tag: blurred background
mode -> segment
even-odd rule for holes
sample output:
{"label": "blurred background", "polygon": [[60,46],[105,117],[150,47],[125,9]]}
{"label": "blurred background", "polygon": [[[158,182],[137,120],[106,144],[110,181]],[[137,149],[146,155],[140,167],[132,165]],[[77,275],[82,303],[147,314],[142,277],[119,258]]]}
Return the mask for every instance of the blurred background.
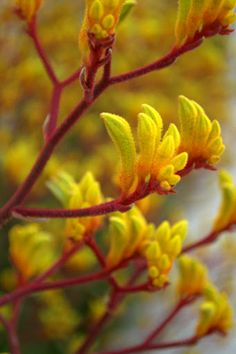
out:
{"label": "blurred background", "polygon": [[[160,113],[166,125],[177,120],[177,98],[181,94],[195,100],[204,107],[209,117],[221,121],[226,151],[219,168],[226,168],[236,176],[235,142],[236,126],[236,106],[235,102],[236,82],[235,69],[236,35],[228,37],[217,37],[205,41],[201,47],[185,55],[169,68],[126,83],[111,87],[66,137],[56,151],[27,201],[27,205],[50,207],[58,206],[45,184],[60,170],[64,170],[79,180],[86,171],[92,171],[101,184],[104,195],[111,197],[118,195],[111,177],[115,171],[114,161],[116,154],[98,114],[103,111],[115,113],[125,117],[135,127],[138,113],[142,103],[152,104]],[[42,126],[49,109],[51,86],[29,37],[24,32],[24,24],[13,14],[10,0],[1,0],[0,11],[0,83],[0,174],[1,206],[23,180],[32,165],[43,142]],[[105,305],[107,288],[100,284],[64,292],[46,293],[28,298],[24,305],[19,326],[23,354],[70,354],[82,339]],[[174,43],[174,26],[178,0],[161,1],[151,0],[137,0],[137,4],[130,15],[119,27],[113,55],[112,71],[117,74],[150,62],[166,53]],[[148,220],[158,223],[165,219],[172,222],[185,218],[189,219],[190,229],[187,241],[201,238],[210,230],[220,202],[220,193],[217,173],[199,170],[186,177],[178,187],[176,195],[165,197],[153,196],[143,203],[142,207]],[[84,0],[46,0],[39,16],[39,35],[54,67],[60,78],[65,78],[78,68],[81,62],[78,46],[78,35],[83,15]],[[175,286],[157,294],[133,296],[120,308],[111,324],[104,330],[97,348],[119,347],[120,343],[133,344],[142,339],[175,303]],[[195,252],[208,266],[212,278],[220,289],[226,291],[235,305],[235,280],[236,249],[235,234],[222,235],[217,244]],[[7,234],[15,221],[0,231],[0,290],[4,292],[14,288],[14,272],[9,263]],[[208,351],[234,353],[236,343],[235,330],[226,338],[214,337],[203,340],[195,349],[168,351],[186,354],[208,353]],[[165,334],[165,338],[182,338],[192,333],[196,320],[196,310],[184,312]],[[78,81],[64,91],[60,109],[60,121],[64,119],[81,97],[81,89]],[[86,254],[65,271],[70,275],[94,267],[94,260],[91,255]],[[60,233],[60,220],[44,224],[44,228],[54,235],[56,243]],[[7,341],[4,332],[0,327],[0,352],[7,351]]]}

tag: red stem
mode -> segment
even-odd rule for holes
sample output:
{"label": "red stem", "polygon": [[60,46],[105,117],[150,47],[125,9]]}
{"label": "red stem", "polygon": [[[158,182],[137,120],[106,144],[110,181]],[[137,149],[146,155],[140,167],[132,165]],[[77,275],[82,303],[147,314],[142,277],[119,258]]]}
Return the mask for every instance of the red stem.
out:
{"label": "red stem", "polygon": [[144,66],[129,72],[119,75],[111,77],[110,81],[109,81],[111,85],[127,81],[147,74],[153,71],[159,70],[167,67],[174,63],[177,58],[184,53],[188,51],[192,50],[197,47],[202,43],[202,39],[201,37],[197,37],[191,42],[189,42],[178,48],[174,47],[168,54],[150,64]]}
{"label": "red stem", "polygon": [[11,354],[21,354],[19,342],[18,337],[16,333],[14,325],[10,322],[8,322],[0,313],[0,321],[5,328],[7,332],[8,336],[10,351]]}
{"label": "red stem", "polygon": [[228,231],[234,228],[235,227],[235,223],[230,223],[222,228],[222,229],[215,231],[214,230],[212,231],[207,235],[198,241],[192,243],[188,245],[183,248],[181,253],[191,252],[192,251],[201,247],[207,246],[207,245],[212,243],[217,240],[217,239],[223,231],[224,232]]}
{"label": "red stem", "polygon": [[142,352],[149,350],[161,350],[166,349],[183,347],[187,346],[191,346],[195,344],[201,339],[195,336],[191,337],[186,339],[169,342],[162,343],[156,344],[151,344],[147,345],[143,344],[123,349],[124,350],[118,350],[110,351],[99,353],[100,354],[128,354]]}
{"label": "red stem", "polygon": [[48,76],[53,84],[53,85],[57,85],[59,82],[53,68],[52,67],[49,61],[45,51],[41,44],[37,35],[36,20],[36,18],[29,24],[28,29],[28,33],[32,39],[37,52],[39,57],[41,60],[48,75]]}
{"label": "red stem", "polygon": [[190,303],[184,300],[180,300],[174,308],[166,318],[167,319],[164,319],[162,323],[155,328],[147,337],[144,341],[143,344],[149,345],[154,339],[156,339],[167,326],[176,316],[182,309],[185,306]]}
{"label": "red stem", "polygon": [[122,205],[120,204],[118,199],[112,201],[99,204],[91,207],[78,209],[45,209],[17,207],[13,209],[14,216],[25,217],[25,218],[29,217],[46,218],[66,218],[85,217],[103,215],[111,213],[115,211],[122,210]]}
{"label": "red stem", "polygon": [[[95,341],[98,335],[101,331],[105,325],[110,319],[114,311],[123,299],[125,297],[126,293],[120,293],[118,289],[114,289],[111,293],[109,302],[107,306],[107,310],[105,312],[90,331],[89,330],[89,334],[82,345],[74,354],[85,354]],[[140,275],[141,271],[142,273],[143,268],[137,268],[137,269],[134,273],[129,281],[128,280],[127,286],[132,286]]]}
{"label": "red stem", "polygon": [[56,129],[58,116],[59,110],[60,100],[62,91],[62,87],[59,85],[55,85],[53,91],[52,95],[50,112],[49,114],[48,121],[46,121],[44,129],[44,133],[45,141],[49,140],[49,139],[51,135],[55,130]]}
{"label": "red stem", "polygon": [[6,304],[16,300],[27,296],[40,291],[52,290],[69,287],[81,285],[90,282],[101,280],[107,278],[111,272],[105,271],[101,271],[96,273],[95,273],[74,278],[69,279],[65,279],[43,283],[33,282],[23,287],[19,288],[13,292],[8,294],[3,295],[0,299],[0,307]]}
{"label": "red stem", "polygon": [[76,72],[71,75],[66,79],[60,83],[62,87],[65,87],[71,84],[75,81],[79,79],[80,77],[81,72],[81,68],[79,68]]}

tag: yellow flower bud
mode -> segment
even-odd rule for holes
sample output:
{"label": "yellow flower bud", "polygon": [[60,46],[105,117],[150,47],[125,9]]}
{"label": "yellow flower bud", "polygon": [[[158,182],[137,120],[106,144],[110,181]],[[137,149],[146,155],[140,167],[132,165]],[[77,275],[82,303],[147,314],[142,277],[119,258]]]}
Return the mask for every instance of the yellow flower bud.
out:
{"label": "yellow flower bud", "polygon": [[215,121],[211,122],[204,111],[202,107],[195,102],[183,96],[179,96],[179,112],[180,128],[181,142],[179,150],[188,153],[189,164],[192,165],[196,164],[197,167],[213,165],[219,161],[224,151],[224,145],[222,141],[221,133],[219,124]]}
{"label": "yellow flower bud", "polygon": [[206,335],[212,331],[219,331],[224,334],[228,332],[232,328],[233,324],[233,309],[225,293],[219,292],[211,283],[206,287],[205,294],[205,300],[200,308],[200,317],[196,329],[196,335],[200,337]]}
{"label": "yellow flower bud", "polygon": [[141,178],[145,178],[150,172],[153,161],[154,156],[156,149],[157,136],[158,132],[157,131],[157,127],[152,118],[146,114],[140,113],[138,118],[138,126],[137,131],[138,135],[139,149],[140,153],[138,161],[137,173]]}
{"label": "yellow flower bud", "polygon": [[45,232],[40,229],[39,225],[35,224],[29,224],[25,226],[18,225],[14,226],[10,231],[9,236],[10,250],[10,254],[12,261],[24,280],[27,280],[45,270],[52,264],[56,257],[52,241],[52,237],[49,233]]}
{"label": "yellow flower bud", "polygon": [[204,31],[208,31],[212,28],[213,32],[217,30],[218,33],[227,33],[227,31],[230,31],[229,25],[236,20],[236,16],[234,12],[236,4],[236,0],[179,0],[178,5],[178,12],[177,16],[175,32],[176,40],[176,46],[178,47],[193,39],[197,33],[202,33],[204,36]]}
{"label": "yellow flower bud", "polygon": [[178,287],[178,291],[181,297],[189,297],[198,295],[202,294],[207,284],[208,278],[208,274],[207,269],[201,262],[194,258],[190,257],[186,255],[182,255],[178,260],[179,272]]}
{"label": "yellow flower bud", "polygon": [[116,265],[123,259],[124,253],[125,250],[128,242],[128,233],[127,226],[125,222],[122,218],[116,217],[111,217],[110,220],[109,230],[110,240],[110,247],[109,252],[107,258],[107,265],[110,269],[111,268]]}
{"label": "yellow flower bud", "polygon": [[123,194],[127,194],[135,179],[136,150],[133,136],[129,125],[126,120],[116,115],[107,113],[102,113],[101,116],[104,120],[107,130],[119,153],[120,157],[121,164],[120,179],[120,186]]}
{"label": "yellow flower bud", "polygon": [[214,230],[217,231],[223,230],[226,227],[231,224],[231,223],[236,221],[236,188],[234,184],[232,176],[226,171],[222,170],[219,175],[219,182],[221,190],[222,195],[222,199],[220,207],[218,214],[214,223]]}
{"label": "yellow flower bud", "polygon": [[[57,176],[47,183],[48,186],[51,191],[62,204],[65,208],[72,209],[76,209],[88,207],[99,204],[103,201],[103,198],[99,183],[95,179],[91,172],[88,172],[84,175],[79,183],[76,183],[73,177],[66,173],[62,171],[60,171]],[[70,240],[79,240],[83,238],[86,232],[94,233],[100,226],[102,221],[102,216],[93,216],[95,217],[73,218],[68,218],[66,221],[65,232],[65,236]]]}
{"label": "yellow flower bud", "polygon": [[102,40],[111,36],[115,34],[115,29],[118,23],[122,7],[125,1],[126,0],[86,0],[86,6],[84,19],[80,33],[79,38],[80,49],[81,49],[83,56],[86,56],[88,49],[88,33],[93,34],[97,40]]}
{"label": "yellow flower bud", "polygon": [[43,3],[43,0],[16,0],[16,7],[20,15],[23,18],[29,23],[33,20],[40,8]]}

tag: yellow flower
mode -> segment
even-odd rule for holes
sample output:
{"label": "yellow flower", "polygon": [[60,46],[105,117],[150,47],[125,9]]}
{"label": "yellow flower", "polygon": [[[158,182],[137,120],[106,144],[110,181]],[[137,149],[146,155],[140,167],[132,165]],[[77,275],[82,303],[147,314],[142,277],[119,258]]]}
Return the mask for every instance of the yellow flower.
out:
{"label": "yellow flower", "polygon": [[153,224],[147,222],[138,208],[135,207],[125,214],[119,213],[115,213],[110,219],[108,236],[109,234],[110,245],[107,257],[107,265],[109,269],[128,259],[136,256],[143,257],[147,263],[148,276],[153,286],[162,287],[168,282],[168,275],[172,267],[174,261],[181,251],[183,242],[187,233],[187,221],[185,220],[178,222],[171,227],[167,221],[163,222],[157,229]]}
{"label": "yellow flower", "polygon": [[138,116],[137,139],[137,148],[130,126],[127,121],[123,118],[114,114],[106,113],[102,113],[101,116],[104,120],[106,128],[119,153],[121,163],[119,185],[121,189],[123,198],[136,190],[141,185],[149,185],[151,192],[156,191],[161,193],[170,191],[180,181],[182,172],[187,166],[187,170],[191,167],[199,168],[203,167],[212,169],[219,160],[224,151],[225,147],[222,141],[220,124],[215,120],[211,122],[201,106],[183,96],[179,96],[179,111],[180,129],[177,128],[175,124],[170,124],[164,135],[162,132],[163,128],[163,122],[161,117],[157,111],[152,107],[146,104],[143,105],[143,111]]}
{"label": "yellow flower", "polygon": [[16,8],[19,15],[29,23],[33,20],[37,13],[43,2],[43,0],[16,0]]}
{"label": "yellow flower", "polygon": [[186,167],[188,157],[186,152],[178,153],[180,142],[180,135],[176,126],[171,124],[163,136],[162,129],[163,124],[162,119],[157,111],[152,107],[147,105],[143,105],[143,112],[139,114],[138,118],[137,139],[139,149],[139,153],[136,148],[135,143],[131,129],[127,121],[123,117],[108,113],[102,113],[101,115],[104,120],[107,130],[119,153],[121,162],[120,177],[120,186],[123,196],[125,196],[134,191],[137,185],[150,182],[154,184],[154,189],[160,187],[163,191],[168,191],[180,181],[180,177],[177,173]]}
{"label": "yellow flower", "polygon": [[208,275],[207,268],[195,258],[192,258],[186,255],[182,255],[178,261],[179,270],[178,291],[181,297],[185,298],[202,294],[206,286],[208,279]]}
{"label": "yellow flower", "polygon": [[109,228],[108,233],[110,242],[109,251],[107,257],[107,266],[110,268],[114,267],[122,261],[132,256],[137,252],[146,232],[150,228],[142,214],[138,208],[134,207],[128,212],[123,214],[118,212],[113,214],[109,221]]}
{"label": "yellow flower", "polygon": [[52,235],[40,229],[39,225],[35,224],[29,224],[24,226],[18,225],[14,226],[10,231],[9,235],[9,239],[10,255],[13,263],[21,275],[24,280],[26,280],[36,275],[45,270],[52,264],[56,257],[54,250],[54,245],[52,241]]}
{"label": "yellow flower", "polygon": [[79,42],[81,51],[84,55],[87,51],[88,47],[88,33],[93,34],[97,40],[102,40],[107,38],[111,36],[115,33],[115,29],[118,22],[122,7],[125,1],[126,0],[86,0],[86,6],[84,19],[80,33],[79,38]]}
{"label": "yellow flower", "polygon": [[219,175],[219,183],[221,188],[222,198],[221,205],[217,216],[214,225],[214,230],[217,231],[222,230],[226,227],[236,222],[236,187],[234,184],[232,176],[226,171],[222,170]]}
{"label": "yellow flower", "polygon": [[176,45],[179,46],[183,45],[184,43],[193,39],[198,34],[207,36],[218,33],[223,34],[227,33],[231,31],[229,25],[236,20],[235,10],[236,2],[235,0],[179,0],[178,7],[178,13],[176,23],[175,33],[176,37]]}
{"label": "yellow flower", "polygon": [[153,286],[160,288],[167,284],[169,277],[169,273],[177,256],[180,254],[182,248],[182,244],[186,237],[187,233],[187,229],[188,225],[186,220],[181,220],[183,221],[178,222],[171,227],[169,223],[165,221],[158,227],[156,229],[152,227],[146,233],[142,243],[140,247],[140,253],[146,258],[149,276]]}
{"label": "yellow flower", "polygon": [[39,304],[39,319],[42,325],[44,333],[48,338],[53,339],[65,339],[69,336],[73,334],[80,322],[80,319],[78,314],[73,308],[61,289],[55,291],[47,291],[40,294],[38,298]]}
{"label": "yellow flower", "polygon": [[[48,187],[57,198],[62,203],[65,208],[70,209],[75,209],[84,208],[99,204],[103,201],[103,197],[101,191],[99,183],[95,179],[92,173],[88,172],[84,175],[79,183],[76,183],[72,176],[64,172],[61,172],[52,180],[48,183]],[[93,233],[101,226],[102,216],[95,216],[93,217],[87,217],[67,219],[66,223],[65,232],[66,237],[70,240],[78,240],[82,239],[85,233]]]}
{"label": "yellow flower", "polygon": [[194,165],[196,168],[203,167],[212,168],[220,159],[225,149],[221,135],[221,128],[217,120],[210,121],[202,107],[192,100],[190,100],[183,96],[179,96],[179,109],[180,131],[181,141],[179,151],[183,151],[187,152],[189,157],[188,166]]}
{"label": "yellow flower", "polygon": [[200,317],[196,329],[196,335],[200,337],[205,335],[213,331],[218,331],[224,334],[228,332],[232,328],[233,324],[233,309],[230,303],[226,294],[218,291],[213,285],[209,284],[205,290],[205,299],[200,308]]}

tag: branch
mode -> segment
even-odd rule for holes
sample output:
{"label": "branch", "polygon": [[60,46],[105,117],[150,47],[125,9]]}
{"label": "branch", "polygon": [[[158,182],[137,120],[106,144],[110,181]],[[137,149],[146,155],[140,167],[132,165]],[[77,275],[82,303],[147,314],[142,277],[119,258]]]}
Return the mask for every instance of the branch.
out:
{"label": "branch", "polygon": [[25,218],[29,217],[36,218],[67,218],[84,217],[88,217],[108,214],[117,211],[121,211],[123,210],[127,211],[127,206],[121,205],[118,198],[114,200],[109,202],[102,203],[98,205],[90,207],[78,209],[46,209],[30,208],[18,207],[14,208],[12,212],[14,217],[19,218]]}
{"label": "branch", "polygon": [[80,77],[81,72],[81,68],[78,69],[78,70],[74,72],[74,73],[64,80],[59,83],[62,85],[60,86],[65,87],[71,84],[75,81],[79,79]]}
{"label": "branch", "polygon": [[32,39],[36,50],[40,59],[41,59],[42,63],[49,78],[53,84],[54,85],[58,84],[59,82],[53,68],[52,67],[50,63],[46,53],[39,40],[37,32],[36,19],[34,21],[30,22],[27,32]]}
{"label": "branch", "polygon": [[45,140],[46,141],[50,139],[50,137],[55,130],[57,125],[58,114],[59,112],[60,99],[61,97],[62,89],[60,85],[55,85],[53,89],[51,101],[51,105],[50,110],[48,117],[47,117],[43,127],[43,131]]}
{"label": "branch", "polygon": [[15,328],[11,323],[6,320],[2,314],[0,314],[0,321],[6,330],[8,337],[10,350],[11,354],[21,354],[19,342],[18,337],[16,333]]}
{"label": "branch", "polygon": [[[107,309],[94,326],[89,332],[89,334],[82,345],[78,350],[73,354],[85,354],[87,351],[93,344],[95,342],[98,335],[103,328],[110,319],[111,319],[112,315],[117,307],[121,302],[125,296],[126,295],[125,291],[124,293],[120,293],[118,289],[113,289],[110,295],[109,304],[108,302]],[[137,268],[136,270],[130,279],[127,283],[127,286],[132,286],[140,275],[143,270],[143,266],[142,268]]]}
{"label": "branch", "polygon": [[212,231],[204,237],[198,241],[192,243],[188,245],[183,248],[181,253],[191,252],[196,249],[206,246],[214,242],[219,238],[221,233],[228,231],[235,227],[235,223],[230,223],[223,228],[217,231]]}
{"label": "branch", "polygon": [[[104,215],[119,211],[120,212],[125,212],[131,209],[133,204],[139,200],[140,200],[152,193],[158,193],[162,194],[164,192],[160,189],[162,188],[158,189],[158,185],[152,183],[151,180],[143,185],[139,185],[136,190],[125,198],[118,197],[117,199],[97,205],[85,208],[73,209],[64,209],[32,208],[28,208],[20,206],[13,208],[12,212],[12,216],[19,219],[36,218],[61,218],[59,219],[66,218],[89,217],[93,216]],[[192,171],[192,166],[191,168],[187,167],[181,171],[181,175],[185,176]],[[172,190],[167,193],[173,193],[173,190]]]}
{"label": "branch", "polygon": [[176,341],[160,343],[158,344],[151,344],[147,345],[143,344],[126,348],[125,349],[110,351],[98,353],[101,354],[128,354],[141,352],[145,352],[148,350],[159,350],[182,347],[191,346],[197,343],[200,339],[200,338],[196,336],[192,336],[192,337],[185,339]]}
{"label": "branch", "polygon": [[175,62],[178,57],[185,53],[194,49],[199,46],[202,43],[203,39],[201,36],[198,36],[195,38],[190,42],[185,43],[184,45],[178,48],[174,47],[169,53],[158,60],[157,60],[152,63],[129,72],[119,75],[111,77],[109,81],[110,85],[111,85],[127,81],[147,74],[151,72],[163,69],[169,66]]}
{"label": "branch", "polygon": [[181,299],[177,304],[166,318],[150,333],[144,341],[143,344],[149,345],[150,343],[158,337],[169,324],[178,314],[183,308],[191,303],[194,299],[191,299],[191,301],[188,299]]}

